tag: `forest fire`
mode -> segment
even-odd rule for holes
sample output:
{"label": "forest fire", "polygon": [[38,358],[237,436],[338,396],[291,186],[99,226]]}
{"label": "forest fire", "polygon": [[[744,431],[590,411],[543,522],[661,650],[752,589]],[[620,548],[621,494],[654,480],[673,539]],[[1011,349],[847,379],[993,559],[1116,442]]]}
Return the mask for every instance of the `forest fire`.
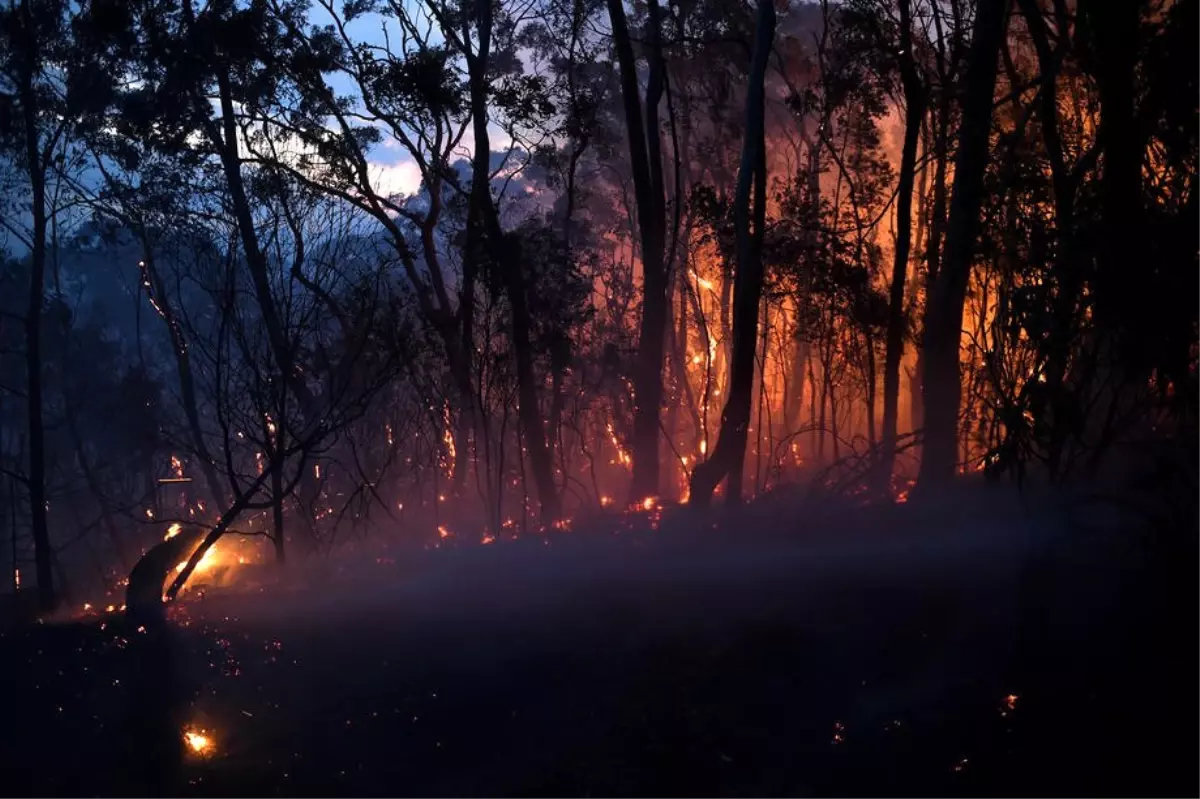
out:
{"label": "forest fire", "polygon": [[[0,773],[27,771],[31,795],[220,793],[379,793],[399,762],[413,793],[729,793],[1028,793],[1028,786],[1127,787],[1111,773],[1151,774],[1152,748],[1105,719],[1143,730],[1191,678],[1187,638],[1200,480],[1199,127],[1196,0],[731,0],[227,2],[86,3],[26,0],[0,8],[0,249],[0,571],[0,662],[13,664],[14,721],[0,740]],[[122,761],[94,785],[58,757],[72,729],[148,756],[73,746],[80,756]]]}

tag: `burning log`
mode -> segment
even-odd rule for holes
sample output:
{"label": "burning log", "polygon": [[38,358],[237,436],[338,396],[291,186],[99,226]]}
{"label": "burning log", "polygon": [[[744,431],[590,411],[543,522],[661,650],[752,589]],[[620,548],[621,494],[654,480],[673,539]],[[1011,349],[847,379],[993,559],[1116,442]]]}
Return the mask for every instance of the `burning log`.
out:
{"label": "burning log", "polygon": [[195,526],[172,525],[165,539],[145,553],[130,572],[126,593],[126,614],[133,621],[144,625],[159,624],[165,622],[164,585],[168,577],[174,574],[179,563],[185,562],[204,538],[206,530]]}

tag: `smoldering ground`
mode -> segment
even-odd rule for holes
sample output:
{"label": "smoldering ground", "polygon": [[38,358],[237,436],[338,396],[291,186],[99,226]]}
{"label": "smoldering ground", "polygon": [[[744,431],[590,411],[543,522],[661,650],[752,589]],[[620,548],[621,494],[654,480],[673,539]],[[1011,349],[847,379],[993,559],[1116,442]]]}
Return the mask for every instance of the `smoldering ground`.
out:
{"label": "smoldering ground", "polygon": [[[950,503],[930,502],[876,509],[762,503],[729,515],[667,510],[652,531],[648,514],[614,515],[554,535],[479,545],[449,536],[437,550],[348,553],[296,569],[276,584],[212,593],[178,608],[180,673],[196,697],[184,707],[185,725],[208,733],[213,749],[186,756],[179,790],[197,794],[770,794],[1111,792],[1150,778],[1167,793],[1178,773],[1167,767],[1148,777],[1143,767],[1173,744],[1146,736],[1171,716],[1158,644],[1148,638],[1144,621],[1154,608],[1147,562],[1129,544],[1134,518],[980,490]],[[87,791],[108,794],[117,783],[100,765]],[[1071,542],[1088,535],[1085,560]]]}

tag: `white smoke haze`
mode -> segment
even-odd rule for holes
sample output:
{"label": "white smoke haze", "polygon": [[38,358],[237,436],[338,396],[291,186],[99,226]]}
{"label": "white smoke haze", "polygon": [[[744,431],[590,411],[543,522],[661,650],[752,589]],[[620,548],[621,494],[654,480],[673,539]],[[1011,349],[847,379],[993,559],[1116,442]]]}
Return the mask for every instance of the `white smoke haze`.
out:
{"label": "white smoke haze", "polygon": [[[1011,656],[1019,608],[1022,567],[1063,539],[1064,529],[1045,509],[1028,510],[1006,493],[995,498],[984,493],[936,509],[839,511],[841,522],[814,513],[810,529],[797,506],[772,506],[701,518],[685,509],[666,515],[658,531],[612,534],[585,529],[482,546],[410,551],[341,553],[330,560],[291,568],[283,582],[252,593],[214,593],[188,608],[189,616],[253,629],[283,640],[305,640],[319,657],[337,658],[352,647],[333,644],[364,636],[420,649],[422,657],[461,657],[461,647],[499,657],[570,646],[581,636],[645,643],[659,636],[704,636],[757,624],[776,624],[792,630],[835,630],[848,641],[870,636],[883,619],[937,606],[932,629],[948,659],[939,672],[962,654],[997,679]],[[1091,581],[1112,565],[1096,554]]]}

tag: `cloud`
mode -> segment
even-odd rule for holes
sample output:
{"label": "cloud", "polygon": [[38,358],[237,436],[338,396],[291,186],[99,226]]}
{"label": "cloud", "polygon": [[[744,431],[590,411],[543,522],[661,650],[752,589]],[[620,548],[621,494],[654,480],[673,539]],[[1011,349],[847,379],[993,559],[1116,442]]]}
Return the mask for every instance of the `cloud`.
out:
{"label": "cloud", "polygon": [[421,175],[419,167],[414,161],[408,160],[395,163],[385,164],[374,162],[370,164],[370,175],[373,188],[381,194],[410,196],[416,194],[420,190],[421,182]]}

